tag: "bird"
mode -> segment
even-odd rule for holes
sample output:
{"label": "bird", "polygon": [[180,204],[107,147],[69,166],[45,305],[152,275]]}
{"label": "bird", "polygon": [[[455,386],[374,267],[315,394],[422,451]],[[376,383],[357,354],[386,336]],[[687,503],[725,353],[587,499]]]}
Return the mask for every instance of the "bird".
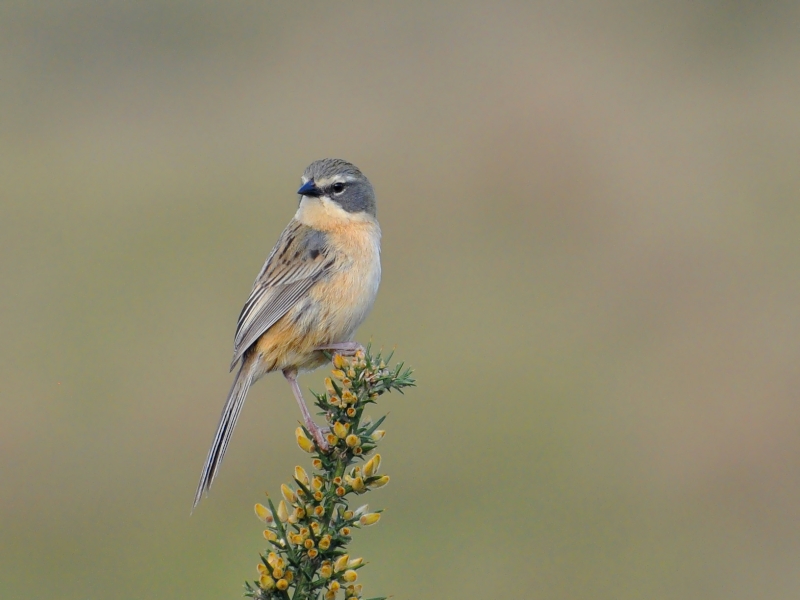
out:
{"label": "bird", "polygon": [[209,490],[218,472],[250,386],[266,374],[280,371],[288,382],[302,413],[303,423],[321,449],[326,450],[325,430],[316,425],[307,407],[297,380],[298,373],[313,370],[326,363],[331,352],[353,354],[362,348],[352,337],[373,307],[381,278],[381,230],[377,219],[375,191],[371,183],[356,166],[342,159],[322,159],[311,163],[302,174],[298,209],[280,236],[255,280],[252,290],[240,313],[236,326],[231,372],[238,365],[238,370],[224,406],[196,491],[193,508]]}

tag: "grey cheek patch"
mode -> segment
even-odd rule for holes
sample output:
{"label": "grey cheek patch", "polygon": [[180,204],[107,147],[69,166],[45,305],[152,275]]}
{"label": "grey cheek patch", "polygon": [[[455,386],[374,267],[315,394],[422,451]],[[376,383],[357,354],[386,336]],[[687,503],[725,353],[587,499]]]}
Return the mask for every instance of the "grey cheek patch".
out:
{"label": "grey cheek patch", "polygon": [[368,185],[359,185],[352,188],[341,198],[340,203],[343,209],[350,213],[367,212],[374,214],[375,210],[374,194]]}

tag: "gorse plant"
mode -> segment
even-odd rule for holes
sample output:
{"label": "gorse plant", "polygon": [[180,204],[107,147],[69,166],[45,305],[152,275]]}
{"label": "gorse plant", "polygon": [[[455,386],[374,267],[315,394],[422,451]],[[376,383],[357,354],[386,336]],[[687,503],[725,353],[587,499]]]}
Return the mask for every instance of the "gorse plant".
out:
{"label": "gorse plant", "polygon": [[303,427],[296,428],[296,440],[301,449],[313,455],[311,475],[301,466],[295,467],[293,485],[281,485],[282,498],[276,506],[268,497],[267,506],[255,504],[256,515],[268,525],[263,534],[270,545],[257,566],[260,579],[245,584],[247,596],[260,600],[334,600],[342,595],[347,599],[362,599],[362,585],[357,583],[358,570],[365,565],[361,558],[350,558],[347,549],[353,530],[378,523],[382,510],[370,512],[366,504],[354,510],[350,507],[349,498],[386,485],[390,477],[379,474],[381,454],[369,455],[386,433],[379,428],[386,416],[373,422],[363,414],[366,407],[384,393],[415,385],[410,369],[404,369],[402,363],[393,368],[385,366],[391,357],[372,356],[369,347],[349,358],[336,354],[332,358],[334,368],[331,377],[325,379],[325,394],[315,394],[316,404],[323,412],[330,428],[326,435],[329,449],[318,448],[309,432]]}

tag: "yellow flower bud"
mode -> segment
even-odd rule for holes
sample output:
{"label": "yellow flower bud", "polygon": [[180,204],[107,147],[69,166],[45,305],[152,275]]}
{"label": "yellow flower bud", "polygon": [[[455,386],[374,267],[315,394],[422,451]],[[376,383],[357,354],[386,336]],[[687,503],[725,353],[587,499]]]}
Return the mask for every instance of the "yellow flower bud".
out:
{"label": "yellow flower bud", "polygon": [[257,565],[257,569],[260,575],[268,572],[267,568],[266,567],[263,563],[258,563]]}
{"label": "yellow flower bud", "polygon": [[306,437],[305,433],[301,427],[298,427],[295,432],[296,436],[296,440],[299,447],[303,450],[309,453],[313,453],[316,449],[314,443],[307,437]]}
{"label": "yellow flower bud", "polygon": [[346,425],[338,420],[333,426],[333,431],[339,439],[344,439],[347,437],[349,429],[349,425],[350,424]]}
{"label": "yellow flower bud", "polygon": [[376,430],[370,436],[372,440],[376,442],[381,440],[385,435],[385,430]]}
{"label": "yellow flower bud", "polygon": [[342,401],[348,404],[352,404],[356,403],[357,399],[357,398],[351,391],[347,390],[345,390],[342,394]]}
{"label": "yellow flower bud", "polygon": [[346,489],[343,487],[340,486],[336,488],[335,492],[337,496],[341,497],[345,495],[346,493]]}
{"label": "yellow flower bud", "polygon": [[321,577],[326,579],[330,577],[333,573],[333,569],[331,565],[329,564],[323,564],[320,568],[319,572]]}
{"label": "yellow flower bud", "polygon": [[359,521],[362,526],[367,526],[372,525],[378,522],[381,515],[378,513],[369,513],[362,516]]}
{"label": "yellow flower bud", "polygon": [[284,570],[281,568],[275,568],[272,574],[274,578],[278,578],[278,579],[282,578],[284,574]]}
{"label": "yellow flower bud", "polygon": [[321,505],[314,507],[314,515],[318,517],[322,517],[324,515],[325,511],[324,507]]}
{"label": "yellow flower bud", "polygon": [[294,575],[292,571],[287,569],[284,575],[284,580],[285,578],[287,582],[291,583],[293,580]]}
{"label": "yellow flower bud", "polygon": [[319,502],[320,500],[321,502],[324,497],[324,495],[322,492],[318,491],[314,493],[314,499]]}
{"label": "yellow flower bud", "polygon": [[383,475],[374,481],[370,483],[370,486],[374,488],[379,488],[384,486],[389,483],[389,479],[390,479],[388,475]]}
{"label": "yellow flower bud", "polygon": [[311,548],[313,549],[308,550],[307,555],[312,559],[316,558],[317,554],[318,556],[318,550],[315,548]]}
{"label": "yellow flower bud", "polygon": [[345,526],[339,530],[339,533],[343,536],[348,537],[346,536],[350,536],[351,532],[350,528]]}
{"label": "yellow flower bud", "polygon": [[321,529],[321,525],[317,522],[312,522],[311,524],[311,528],[314,533],[315,536],[319,536]]}
{"label": "yellow flower bud", "polygon": [[281,491],[283,496],[287,503],[293,504],[297,501],[297,497],[295,493],[289,486],[285,484],[281,484]]}
{"label": "yellow flower bud", "polygon": [[359,557],[348,562],[348,568],[354,569],[358,567],[362,564],[363,564],[363,558]]}
{"label": "yellow flower bud", "polygon": [[312,460],[312,466],[316,469],[322,469],[323,465],[321,460],[316,458]]}
{"label": "yellow flower bud", "polygon": [[295,472],[294,476],[297,481],[303,485],[307,487],[309,484],[309,477],[305,470],[300,466],[295,466]]}
{"label": "yellow flower bud", "polygon": [[345,439],[345,441],[348,447],[353,448],[360,445],[360,441],[358,437],[353,434],[349,434]]}
{"label": "yellow flower bud", "polygon": [[274,568],[276,568],[279,564],[280,559],[275,552],[270,552],[267,557],[267,561],[270,566]]}
{"label": "yellow flower bud", "polygon": [[352,489],[357,493],[362,493],[366,491],[366,487],[362,478],[358,477],[353,480],[351,485]]}
{"label": "yellow flower bud", "polygon": [[343,578],[345,582],[351,583],[355,582],[358,576],[356,571],[354,570],[348,570],[343,574]]}
{"label": "yellow flower bud", "polygon": [[258,518],[264,522],[272,521],[273,520],[271,515],[269,509],[260,503],[256,503],[254,509],[255,507],[255,513]]}
{"label": "yellow flower bud", "polygon": [[344,357],[340,354],[335,354],[333,358],[332,362],[336,369],[342,369],[348,364]]}
{"label": "yellow flower bud", "polygon": [[318,546],[320,550],[326,550],[330,547],[331,541],[330,535],[326,535],[321,538],[319,542]]}
{"label": "yellow flower bud", "polygon": [[285,579],[281,578],[276,583],[276,588],[281,591],[285,591],[288,587],[289,586],[289,582]]}
{"label": "yellow flower bud", "polygon": [[353,518],[354,516],[354,512],[350,510],[346,510],[343,514],[343,518],[347,520],[349,520]]}
{"label": "yellow flower bud", "polygon": [[335,446],[339,443],[339,438],[332,433],[327,433],[326,436],[326,440],[331,447]]}
{"label": "yellow flower bud", "polygon": [[305,540],[303,544],[306,549],[310,549],[314,547],[315,545],[314,540],[310,538]]}
{"label": "yellow flower bud", "polygon": [[325,378],[324,383],[324,384],[326,391],[329,396],[335,396],[337,392],[336,391],[334,387],[330,378]]}
{"label": "yellow flower bud", "polygon": [[285,501],[281,500],[279,503],[277,510],[277,514],[278,518],[282,523],[286,523],[288,521],[289,515],[287,507]]}
{"label": "yellow flower bud", "polygon": [[272,531],[267,529],[263,531],[263,535],[266,540],[271,541],[277,541],[277,535]]}
{"label": "yellow flower bud", "polygon": [[332,373],[333,377],[339,380],[341,380],[345,378],[346,377],[344,371],[343,371],[339,369],[336,369],[332,371]]}
{"label": "yellow flower bud", "polygon": [[338,581],[332,581],[329,586],[329,589],[334,592],[337,592],[340,588],[341,587]]}
{"label": "yellow flower bud", "polygon": [[275,582],[272,577],[267,574],[262,574],[259,578],[259,585],[262,589],[267,590],[271,590],[275,586]]}
{"label": "yellow flower bud", "polygon": [[364,466],[364,476],[368,478],[372,476],[378,472],[381,462],[381,455],[376,453]]}
{"label": "yellow flower bud", "polygon": [[333,565],[335,572],[339,572],[347,568],[349,560],[349,555],[345,554],[337,558]]}
{"label": "yellow flower bud", "polygon": [[321,490],[324,485],[324,483],[323,479],[318,476],[315,476],[312,481],[312,487],[316,490]]}

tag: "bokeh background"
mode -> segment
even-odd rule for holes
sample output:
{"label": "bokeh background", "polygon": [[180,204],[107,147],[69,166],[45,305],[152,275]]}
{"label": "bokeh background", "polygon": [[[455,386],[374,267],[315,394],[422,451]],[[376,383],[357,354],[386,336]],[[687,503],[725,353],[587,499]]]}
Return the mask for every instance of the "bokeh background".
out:
{"label": "bokeh background", "polygon": [[[384,277],[378,303],[358,337],[390,348],[415,368],[420,387],[379,407],[390,412],[382,455],[393,485],[371,495],[371,506],[389,508],[380,525],[357,534],[353,551],[372,562],[361,576],[368,596],[393,594],[395,598],[676,599],[797,598],[800,594],[800,31],[800,3],[788,1],[630,2],[332,2],[88,1],[32,2],[5,0],[0,12],[0,598],[238,598],[265,544],[251,507],[307,459],[292,440],[299,413],[282,377],[267,378],[254,387],[213,492],[190,517],[192,495],[231,377],[227,370],[236,318],[261,264],[296,207],[298,179],[309,161],[330,155],[352,160],[375,182],[384,237]],[[302,380],[320,390],[323,371]]]}

